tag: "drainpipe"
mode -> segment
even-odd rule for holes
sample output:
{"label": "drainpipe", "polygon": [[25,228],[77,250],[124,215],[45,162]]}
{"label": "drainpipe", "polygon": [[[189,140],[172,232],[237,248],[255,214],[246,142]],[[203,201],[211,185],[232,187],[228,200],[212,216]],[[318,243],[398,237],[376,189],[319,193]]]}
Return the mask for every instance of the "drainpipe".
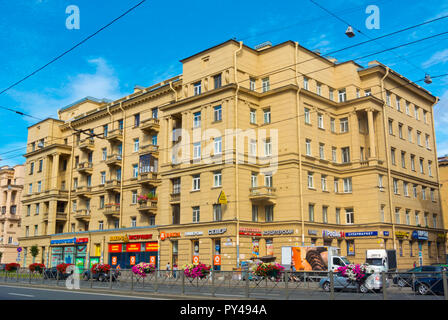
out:
{"label": "drainpipe", "polygon": [[175,101],[176,103],[178,99],[176,90],[174,89],[172,85],[173,81],[172,80],[169,84],[170,88],[174,93],[175,97]]}
{"label": "drainpipe", "polygon": [[[69,127],[71,128],[72,132],[72,145],[70,171],[69,185],[68,196],[69,202],[68,200],[67,210],[68,222],[66,231],[68,232],[69,230],[70,221],[71,209],[71,195],[72,187],[73,173],[74,167],[73,169],[74,155],[74,149],[75,137],[73,132],[74,130],[72,126],[72,121],[69,122]],[[57,213],[57,205],[56,207],[56,215]]]}
{"label": "drainpipe", "polygon": [[383,103],[383,123],[384,135],[386,150],[385,154],[387,167],[388,183],[388,187],[389,209],[392,226],[393,242],[393,247],[395,251],[396,249],[395,223],[393,217],[393,205],[391,189],[392,187],[392,181],[390,165],[389,160],[389,153],[390,151],[388,135],[386,128],[387,121],[386,114],[387,107],[385,94],[384,83],[385,78],[389,75],[390,68],[386,66],[386,73],[381,80],[381,88]]}
{"label": "drainpipe", "polygon": [[303,187],[302,183],[303,179],[302,166],[301,137],[300,122],[300,94],[301,90],[300,83],[298,75],[298,47],[299,43],[295,41],[295,67],[296,83],[298,87],[296,98],[296,105],[297,127],[298,154],[299,160],[299,178],[298,182],[299,190],[300,216],[301,214],[301,232],[302,246],[306,245],[305,244],[305,227],[304,222],[303,199]]}
{"label": "drainpipe", "polygon": [[240,265],[240,255],[239,251],[240,247],[240,241],[239,230],[240,226],[239,205],[239,194],[238,190],[239,186],[238,171],[238,129],[237,130],[238,122],[238,107],[237,109],[238,101],[238,93],[240,86],[238,82],[237,75],[237,53],[242,50],[243,42],[239,41],[240,47],[234,53],[234,80],[237,86],[235,94],[235,100],[234,104],[235,116],[234,126],[236,130],[235,135],[235,188],[236,202],[235,200],[236,210],[237,227],[236,233],[237,241],[236,245],[237,263],[237,269]]}
{"label": "drainpipe", "polygon": [[122,111],[123,117],[123,130],[122,149],[121,164],[120,195],[120,213],[119,224],[119,228],[122,228],[122,224],[123,206],[123,191],[124,171],[124,166],[125,150],[126,142],[125,144],[126,138],[126,113],[122,106],[122,102],[121,101],[119,107]]}

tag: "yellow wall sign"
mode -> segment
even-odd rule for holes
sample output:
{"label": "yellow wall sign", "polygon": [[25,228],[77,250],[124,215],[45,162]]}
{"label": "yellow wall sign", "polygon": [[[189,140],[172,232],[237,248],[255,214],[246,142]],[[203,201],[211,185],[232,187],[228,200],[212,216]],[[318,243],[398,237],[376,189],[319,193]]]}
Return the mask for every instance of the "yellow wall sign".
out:
{"label": "yellow wall sign", "polygon": [[227,204],[227,198],[224,192],[225,191],[221,191],[221,192],[218,198],[218,203],[221,204]]}

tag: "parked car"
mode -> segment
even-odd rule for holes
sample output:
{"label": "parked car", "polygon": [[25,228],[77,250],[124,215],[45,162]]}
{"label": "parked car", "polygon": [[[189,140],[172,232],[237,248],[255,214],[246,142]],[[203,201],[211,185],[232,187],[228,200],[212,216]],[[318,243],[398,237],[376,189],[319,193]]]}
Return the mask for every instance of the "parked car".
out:
{"label": "parked car", "polygon": [[58,279],[58,275],[59,273],[59,278],[60,280],[64,280],[68,278],[73,272],[72,270],[70,273],[62,273],[58,271],[56,267],[52,267],[44,270],[43,275],[44,279]]}
{"label": "parked car", "polygon": [[[85,280],[89,280],[91,278],[102,282],[106,281],[110,281],[110,277],[108,273],[102,272],[97,272],[92,274],[90,269],[86,269],[82,274],[82,278]],[[112,274],[112,281],[117,281],[117,280],[121,273],[117,270],[112,270],[111,269],[110,274]]]}
{"label": "parked car", "polygon": [[[354,290],[358,291],[362,293],[366,293],[372,290],[377,291],[381,291],[383,286],[382,285],[382,278],[380,273],[374,273],[366,278],[365,282],[361,284],[355,282],[349,281],[347,277],[341,276],[336,274],[333,276],[334,284],[334,289],[338,291],[342,290],[346,290],[350,291]],[[330,277],[326,277],[320,280],[319,285],[324,291],[329,292],[330,290]],[[387,281],[386,286],[389,285]]]}
{"label": "parked car", "polygon": [[420,295],[424,295],[432,293],[435,294],[443,294],[444,292],[442,276],[442,272],[447,270],[447,268],[443,266],[422,266],[422,270],[421,272],[412,283],[412,289]]}
{"label": "parked car", "polygon": [[0,264],[0,271],[5,271],[6,265],[7,264]]}
{"label": "parked car", "polygon": [[401,272],[393,275],[393,280],[392,278],[393,283],[399,286],[400,287],[411,287],[412,283],[412,280],[413,276],[416,277],[419,275],[416,273],[420,273],[422,271],[422,267],[416,267],[403,272]]}

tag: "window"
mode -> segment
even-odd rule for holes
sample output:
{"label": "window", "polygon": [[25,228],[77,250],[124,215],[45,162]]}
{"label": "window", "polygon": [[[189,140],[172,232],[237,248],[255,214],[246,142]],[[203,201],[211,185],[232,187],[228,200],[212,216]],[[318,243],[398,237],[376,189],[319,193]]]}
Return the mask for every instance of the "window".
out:
{"label": "window", "polygon": [[104,162],[107,158],[107,148],[102,148],[102,159]]}
{"label": "window", "polygon": [[433,228],[437,228],[437,215],[435,214],[433,214]]}
{"label": "window", "polygon": [[413,184],[413,194],[414,198],[417,198],[418,195],[417,190],[417,185],[415,184]]}
{"label": "window", "polygon": [[252,139],[251,138],[249,145],[249,152],[250,156],[256,156],[257,150],[257,145],[256,140]]}
{"label": "window", "polygon": [[380,208],[380,218],[381,222],[385,222],[385,213],[384,211],[385,205],[381,205]]}
{"label": "window", "polygon": [[322,175],[321,178],[322,191],[328,191],[327,188],[327,177],[326,175]]}
{"label": "window", "polygon": [[265,174],[265,180],[264,178],[265,184],[265,186],[268,187],[272,187],[273,185],[273,181],[272,174]]}
{"label": "window", "polygon": [[417,211],[415,211],[415,223],[417,226],[420,225],[419,216],[419,212]]}
{"label": "window", "polygon": [[360,90],[358,87],[356,90],[356,98],[360,98]]}
{"label": "window", "polygon": [[37,236],[38,234],[38,225],[35,225],[34,228],[34,235]]}
{"label": "window", "polygon": [[412,142],[412,128],[410,127],[408,127],[408,138],[409,142],[413,143]]}
{"label": "window", "polygon": [[264,141],[264,152],[266,157],[268,157],[272,155],[272,143],[270,139],[271,138],[269,138]]}
{"label": "window", "polygon": [[406,160],[405,162],[406,156],[406,152],[402,151],[401,154],[401,160],[402,168],[406,168]]}
{"label": "window", "polygon": [[419,161],[420,169],[420,173],[424,174],[422,173],[424,173],[423,164],[424,161],[421,157]]}
{"label": "window", "polygon": [[214,88],[216,89],[221,87],[222,85],[221,74],[217,75],[216,75],[212,78],[214,78]]}
{"label": "window", "polygon": [[411,155],[410,157],[411,161],[411,170],[414,171],[415,171],[415,155]]}
{"label": "window", "polygon": [[400,208],[395,208],[395,223],[400,224]]}
{"label": "window", "polygon": [[197,112],[193,114],[193,128],[197,128],[201,126],[201,112]]}
{"label": "window", "polygon": [[307,156],[311,156],[311,140],[307,139],[306,140],[306,154]]}
{"label": "window", "polygon": [[335,193],[339,193],[339,179],[335,178],[334,179],[334,191]]}
{"label": "window", "polygon": [[32,175],[34,171],[34,163],[33,161],[30,165],[30,170],[29,174]]}
{"label": "window", "polygon": [[346,100],[346,91],[344,88],[343,90],[339,90],[338,92],[338,96],[339,102],[345,102]]}
{"label": "window", "polygon": [[392,135],[393,135],[393,120],[389,119],[388,122],[389,130],[389,134]]}
{"label": "window", "polygon": [[152,117],[153,119],[157,119],[158,117],[158,108],[155,108],[151,109],[152,113]]}
{"label": "window", "polygon": [[388,91],[386,91],[386,100],[387,106],[391,106],[390,92]]}
{"label": "window", "polygon": [[370,96],[371,94],[371,89],[366,89],[365,92],[365,96]]}
{"label": "window", "polygon": [[391,161],[393,165],[396,165],[395,148],[391,148]]}
{"label": "window", "polygon": [[328,206],[323,206],[322,209],[322,219],[323,223],[328,223]]}
{"label": "window", "polygon": [[428,224],[428,214],[426,211],[424,214],[424,226],[426,227],[430,226]]}
{"label": "window", "polygon": [[314,188],[313,173],[314,172],[308,172],[308,188]]}
{"label": "window", "polygon": [[303,87],[305,90],[309,90],[309,79],[305,77],[303,79]]}
{"label": "window", "polygon": [[252,124],[256,124],[256,110],[254,109],[250,109],[250,123]]}
{"label": "window", "polygon": [[403,129],[403,124],[401,123],[398,124],[399,138],[402,139],[403,139],[403,132],[402,127]]}
{"label": "window", "polygon": [[334,89],[330,88],[329,89],[329,99],[333,101],[334,101]]}
{"label": "window", "polygon": [[193,178],[193,191],[201,190],[200,189],[200,175],[194,175]]}
{"label": "window", "polygon": [[321,87],[322,87],[320,83],[317,83],[316,86],[316,92],[318,95],[322,95],[322,92]]}
{"label": "window", "polygon": [[269,79],[270,78],[263,78],[262,81],[262,92],[266,92],[270,90]]}
{"label": "window", "polygon": [[346,224],[354,224],[354,213],[353,209],[345,209],[346,215],[345,213],[346,219]]}
{"label": "window", "polygon": [[394,178],[393,180],[393,184],[394,194],[399,194],[398,189],[398,180]]}
{"label": "window", "polygon": [[123,126],[124,122],[123,124],[123,119],[119,120],[118,121],[118,128],[119,130],[123,130]]}
{"label": "window", "polygon": [[406,209],[405,214],[405,221],[406,225],[410,225],[410,210],[408,209]]}
{"label": "window", "polygon": [[138,176],[138,164],[133,164],[133,178],[137,178]]}
{"label": "window", "polygon": [[265,222],[270,222],[274,221],[273,216],[273,205],[268,205],[266,206],[265,207]]}
{"label": "window", "polygon": [[87,186],[90,187],[91,187],[91,182],[92,178],[91,180],[92,176],[90,175],[89,175],[86,177],[87,181]]}
{"label": "window", "polygon": [[264,117],[264,124],[268,124],[271,123],[271,113],[270,108],[263,110],[264,115],[263,119]]}
{"label": "window", "polygon": [[409,104],[406,100],[405,102],[405,107],[407,116],[408,115],[410,115],[410,111]]}
{"label": "window", "polygon": [[194,83],[194,95],[198,95],[201,94],[201,81]]}
{"label": "window", "polygon": [[419,108],[416,106],[414,106],[415,118],[417,120],[419,120]]}
{"label": "window", "polygon": [[193,210],[193,223],[198,223],[200,220],[200,208],[197,206],[192,208]]}
{"label": "window", "polygon": [[250,78],[250,89],[251,91],[255,91],[256,85],[256,80],[254,78]]}
{"label": "window", "polygon": [[138,152],[139,150],[139,138],[135,138],[137,139],[134,139],[134,152]]}
{"label": "window", "polygon": [[222,185],[222,172],[220,171],[216,171],[218,172],[214,172],[213,177],[213,186],[216,187],[221,187]]}
{"label": "window", "polygon": [[421,132],[419,131],[417,131],[417,143],[420,147],[421,145]]}
{"label": "window", "polygon": [[195,159],[196,160],[201,158],[201,143],[199,142],[197,142],[193,144],[193,159]]}
{"label": "window", "polygon": [[310,109],[306,108],[304,108],[304,116],[305,122],[306,124],[310,124],[311,123],[310,120]]}
{"label": "window", "polygon": [[320,159],[324,160],[325,158],[324,147],[325,145],[321,143],[319,145],[319,155]]}
{"label": "window", "polygon": [[423,187],[422,185],[422,200],[426,200],[426,187]]}
{"label": "window", "polygon": [[140,123],[140,114],[138,113],[139,114],[135,114],[134,117],[134,127],[138,127]]}
{"label": "window", "polygon": [[344,193],[351,193],[352,191],[352,178],[344,178],[343,181],[344,189]]}
{"label": "window", "polygon": [[43,160],[41,160],[43,159],[39,160],[39,165],[38,172],[42,172],[43,166]]}
{"label": "window", "polygon": [[37,183],[37,192],[41,192],[42,190],[42,183],[43,182],[39,181]]}
{"label": "window", "polygon": [[223,153],[222,152],[222,139],[221,137],[218,137],[214,138],[214,153],[215,155]]}
{"label": "window", "polygon": [[78,187],[78,178],[74,178],[74,182],[73,183],[74,189],[77,189]]}
{"label": "window", "polygon": [[32,183],[29,184],[28,194],[32,194]]}
{"label": "window", "polygon": [[77,202],[78,201],[74,200],[72,202],[72,210],[73,212],[77,211]]}
{"label": "window", "polygon": [[99,201],[100,199],[99,208],[102,209],[105,207],[105,196],[100,196]]}
{"label": "window", "polygon": [[27,216],[30,216],[31,210],[31,205],[27,205]]}
{"label": "window", "polygon": [[335,120],[334,118],[330,118],[330,129],[332,133],[335,133]]}
{"label": "window", "polygon": [[425,145],[427,149],[430,149],[429,140],[429,135],[427,134],[425,134]]}
{"label": "window", "polygon": [[256,205],[252,205],[252,221],[254,222],[258,222],[258,207]]}
{"label": "window", "polygon": [[37,216],[40,212],[40,205],[38,202],[35,206],[35,213]]}
{"label": "window", "polygon": [[400,97],[396,96],[396,107],[398,111],[401,111],[400,102]]}
{"label": "window", "polygon": [[107,124],[103,126],[103,133],[104,137],[107,137],[108,135],[108,125]]}
{"label": "window", "polygon": [[254,188],[258,186],[257,177],[257,173],[252,173],[251,176],[251,187]]}
{"label": "window", "polygon": [[106,180],[106,172],[100,172],[100,184],[103,185],[105,184]]}
{"label": "window", "polygon": [[335,211],[336,224],[340,224],[341,222],[340,217],[340,213],[341,209],[340,208],[336,208]]}
{"label": "window", "polygon": [[428,123],[427,118],[427,111],[423,110],[423,115],[424,123],[427,124]]}
{"label": "window", "polygon": [[136,223],[136,217],[131,217],[131,227],[136,227],[137,226]]}
{"label": "window", "polygon": [[181,182],[180,178],[175,178],[171,180],[172,182],[173,190],[173,194],[178,194],[176,195],[180,194],[181,188]]}
{"label": "window", "polygon": [[120,168],[116,170],[116,178],[117,180],[121,180],[121,168]]}
{"label": "window", "polygon": [[318,128],[323,129],[324,129],[324,125],[323,114],[318,113]]}
{"label": "window", "polygon": [[215,106],[214,109],[214,119],[215,123],[217,121],[222,121],[222,107],[220,104],[219,106]]}
{"label": "window", "polygon": [[430,195],[431,201],[435,202],[435,195],[434,191],[435,191],[432,187],[430,190]]}
{"label": "window", "polygon": [[309,204],[309,220],[310,222],[314,222],[314,204]]}
{"label": "window", "polygon": [[349,131],[348,124],[348,118],[344,118],[340,119],[340,131],[341,133],[345,133]]}
{"label": "window", "polygon": [[214,221],[222,221],[222,209],[221,204],[214,204],[213,207],[213,215]]}
{"label": "window", "polygon": [[383,178],[384,176],[380,174],[378,176],[378,186],[380,190],[383,190],[384,187],[383,182]]}
{"label": "window", "polygon": [[332,147],[332,160],[335,164],[337,161],[337,149],[336,147]]}
{"label": "window", "polygon": [[431,178],[432,176],[432,161],[428,161],[428,174]]}
{"label": "window", "polygon": [[403,189],[404,193],[403,191],[404,196],[408,196],[407,197],[409,196],[408,189],[408,182],[403,181]]}
{"label": "window", "polygon": [[349,163],[350,161],[350,149],[349,147],[345,147],[341,149],[342,153],[342,163]]}

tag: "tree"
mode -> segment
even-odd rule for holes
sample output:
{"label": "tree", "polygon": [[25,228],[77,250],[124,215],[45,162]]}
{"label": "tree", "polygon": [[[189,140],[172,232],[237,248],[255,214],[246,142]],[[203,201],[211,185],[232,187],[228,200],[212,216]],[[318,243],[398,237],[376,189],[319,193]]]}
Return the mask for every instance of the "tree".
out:
{"label": "tree", "polygon": [[30,253],[33,258],[33,263],[35,263],[35,258],[39,253],[39,249],[37,245],[35,245],[30,248]]}
{"label": "tree", "polygon": [[1,261],[3,253],[1,251],[0,253],[0,264],[1,262]]}

